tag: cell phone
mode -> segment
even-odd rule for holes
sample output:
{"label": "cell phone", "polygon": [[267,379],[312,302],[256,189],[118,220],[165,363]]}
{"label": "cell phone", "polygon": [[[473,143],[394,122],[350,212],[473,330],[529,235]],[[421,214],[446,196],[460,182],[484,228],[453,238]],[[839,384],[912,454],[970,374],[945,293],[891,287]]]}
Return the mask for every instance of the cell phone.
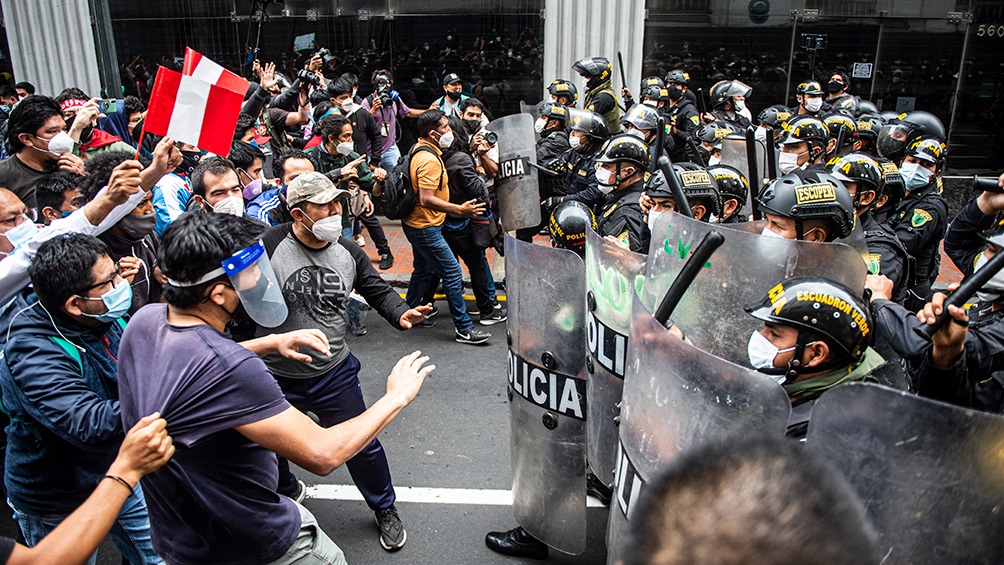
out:
{"label": "cell phone", "polygon": [[117,100],[113,99],[103,99],[98,102],[100,112],[104,114],[117,113]]}

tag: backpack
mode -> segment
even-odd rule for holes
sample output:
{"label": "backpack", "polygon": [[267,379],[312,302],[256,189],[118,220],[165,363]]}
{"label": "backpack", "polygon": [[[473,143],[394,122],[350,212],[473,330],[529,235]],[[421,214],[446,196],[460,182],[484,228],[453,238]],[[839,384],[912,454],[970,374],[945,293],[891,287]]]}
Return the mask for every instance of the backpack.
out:
{"label": "backpack", "polygon": [[436,156],[442,166],[439,184],[441,185],[445,166],[442,161],[431,148],[416,145],[408,154],[402,156],[392,171],[388,176],[381,194],[379,198],[387,218],[393,220],[401,220],[407,216],[414,210],[417,200],[417,192],[410,177],[410,167],[412,156],[419,151],[427,151]]}

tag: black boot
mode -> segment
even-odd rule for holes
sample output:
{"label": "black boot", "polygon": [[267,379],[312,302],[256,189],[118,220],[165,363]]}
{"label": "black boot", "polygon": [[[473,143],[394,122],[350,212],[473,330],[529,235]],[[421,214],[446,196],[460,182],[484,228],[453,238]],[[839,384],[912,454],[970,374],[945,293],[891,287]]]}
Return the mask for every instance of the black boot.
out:
{"label": "black boot", "polygon": [[488,548],[498,553],[509,556],[536,559],[547,559],[549,550],[548,546],[533,537],[521,527],[517,527],[505,532],[490,532],[486,535],[485,542]]}
{"label": "black boot", "polygon": [[599,499],[605,506],[609,507],[612,496],[612,490],[606,485],[602,483],[598,477],[591,472],[588,472],[586,477],[587,487],[587,493]]}

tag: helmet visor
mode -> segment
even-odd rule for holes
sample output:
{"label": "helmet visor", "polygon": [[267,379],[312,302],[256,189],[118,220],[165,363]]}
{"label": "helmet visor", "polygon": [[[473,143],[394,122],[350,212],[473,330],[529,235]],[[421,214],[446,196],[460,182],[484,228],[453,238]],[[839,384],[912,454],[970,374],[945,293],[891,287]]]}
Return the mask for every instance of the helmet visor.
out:
{"label": "helmet visor", "polygon": [[888,158],[896,158],[905,148],[912,128],[901,124],[886,124],[881,129],[878,135],[877,148],[881,156]]}

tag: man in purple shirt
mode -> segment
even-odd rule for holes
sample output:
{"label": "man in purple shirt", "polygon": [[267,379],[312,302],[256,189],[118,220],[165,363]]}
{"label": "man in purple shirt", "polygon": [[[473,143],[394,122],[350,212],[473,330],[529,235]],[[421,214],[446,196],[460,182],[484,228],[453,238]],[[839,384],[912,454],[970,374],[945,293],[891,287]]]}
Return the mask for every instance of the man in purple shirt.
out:
{"label": "man in purple shirt", "polygon": [[[168,226],[161,247],[161,268],[168,279],[163,296],[167,304],[151,304],[137,312],[128,325],[119,350],[119,388],[123,422],[129,428],[145,414],[160,412],[176,445],[175,457],[165,466],[142,480],[149,506],[154,549],[170,563],[199,564],[345,563],[341,550],[322,532],[311,512],[294,501],[278,494],[276,453],[317,474],[326,475],[364,448],[413,400],[433,366],[423,366],[427,359],[416,352],[401,359],[387,380],[387,394],[356,418],[329,428],[321,428],[301,412],[290,406],[260,357],[273,352],[307,362],[312,358],[302,351],[313,349],[323,354],[330,349],[322,331],[303,330],[234,343],[226,332],[227,324],[250,317],[262,322],[262,307],[267,308],[274,274],[266,259],[254,256],[263,227],[249,220],[225,214],[188,213]],[[232,268],[250,256],[250,264],[235,273]]]}
{"label": "man in purple shirt", "polygon": [[387,171],[392,171],[401,156],[400,150],[397,146],[398,134],[398,119],[406,117],[416,118],[425,110],[413,109],[409,108],[400,97],[399,93],[392,89],[393,83],[393,77],[389,70],[382,69],[374,71],[372,81],[375,91],[362,101],[362,107],[371,113],[376,122],[382,137],[383,145],[383,152],[380,162],[380,167]]}

